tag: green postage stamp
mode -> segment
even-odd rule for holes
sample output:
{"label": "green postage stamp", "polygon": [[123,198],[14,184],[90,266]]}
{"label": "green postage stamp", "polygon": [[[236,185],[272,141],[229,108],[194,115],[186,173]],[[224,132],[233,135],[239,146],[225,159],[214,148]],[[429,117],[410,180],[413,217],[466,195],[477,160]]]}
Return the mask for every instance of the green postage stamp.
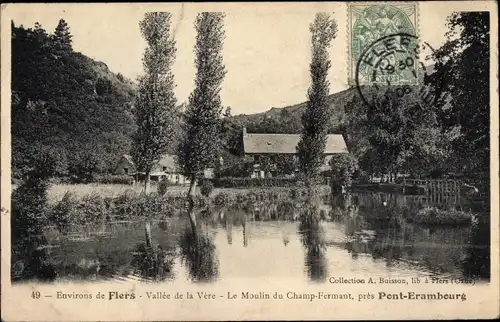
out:
{"label": "green postage stamp", "polygon": [[418,78],[415,74],[417,60],[407,58],[415,56],[407,53],[414,51],[417,45],[418,27],[418,8],[416,3],[352,3],[348,5],[349,79],[349,85],[374,85],[378,84],[401,85],[414,85],[418,82]]}

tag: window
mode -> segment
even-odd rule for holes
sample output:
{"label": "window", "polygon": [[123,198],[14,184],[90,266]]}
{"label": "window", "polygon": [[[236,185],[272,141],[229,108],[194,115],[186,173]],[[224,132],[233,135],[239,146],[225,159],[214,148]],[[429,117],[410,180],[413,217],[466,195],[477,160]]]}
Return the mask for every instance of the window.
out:
{"label": "window", "polygon": [[163,166],[163,172],[166,172],[167,171],[167,167],[165,166]]}
{"label": "window", "polygon": [[128,168],[124,168],[124,173],[127,174],[128,174]]}

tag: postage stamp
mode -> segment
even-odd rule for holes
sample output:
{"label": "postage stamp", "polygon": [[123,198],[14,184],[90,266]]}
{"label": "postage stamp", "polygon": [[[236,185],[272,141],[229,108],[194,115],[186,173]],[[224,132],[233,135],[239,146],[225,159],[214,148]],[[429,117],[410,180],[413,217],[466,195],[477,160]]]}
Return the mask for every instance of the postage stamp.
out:
{"label": "postage stamp", "polygon": [[[378,96],[373,93],[382,94],[387,98],[391,96],[403,97],[417,91],[414,102],[416,108],[423,108],[432,106],[438,97],[432,94],[432,89],[422,81],[433,72],[433,66],[443,63],[441,59],[437,58],[433,47],[427,42],[422,40],[411,34],[403,33],[398,33],[382,37],[369,45],[359,56],[355,69],[355,81],[356,89],[365,105],[372,106],[373,100]],[[435,80],[441,84],[445,81],[441,78]],[[368,78],[374,82],[369,83],[363,82]],[[368,84],[371,86],[363,86]]]}
{"label": "postage stamp", "polygon": [[[406,60],[406,54],[409,48],[415,47],[416,37],[408,38],[412,42],[401,46],[394,46],[393,50],[385,50],[383,54],[377,50],[376,44],[388,46],[379,40],[389,36],[405,34],[414,36],[418,36],[418,8],[417,3],[358,3],[348,5],[348,37],[349,85],[361,85],[384,84],[389,82],[393,85],[414,85],[419,81],[411,72],[412,68],[400,68],[396,66],[414,67],[418,62]],[[362,64],[358,67],[358,63],[363,56],[369,57],[374,55],[379,63],[373,64]],[[357,83],[355,77],[359,78]],[[378,69],[377,73],[373,72]]]}

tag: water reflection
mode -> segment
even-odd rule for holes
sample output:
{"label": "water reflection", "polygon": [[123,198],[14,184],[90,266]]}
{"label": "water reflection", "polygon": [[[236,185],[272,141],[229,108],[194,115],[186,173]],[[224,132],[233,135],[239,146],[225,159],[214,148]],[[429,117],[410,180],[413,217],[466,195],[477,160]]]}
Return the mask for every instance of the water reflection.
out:
{"label": "water reflection", "polygon": [[203,282],[212,281],[218,278],[219,268],[219,263],[216,254],[216,247],[211,237],[199,230],[194,231],[190,228],[185,228],[181,234],[180,240],[181,260],[187,267],[189,275],[194,282]]}
{"label": "water reflection", "polygon": [[306,269],[308,276],[311,281],[325,281],[328,273],[326,257],[325,253],[326,247],[324,232],[320,222],[320,210],[317,204],[309,201],[303,205],[302,212],[300,217],[299,232],[302,244],[306,250],[305,263]]}
{"label": "water reflection", "polygon": [[481,222],[478,226],[472,227],[470,244],[466,248],[466,254],[461,264],[463,271],[465,277],[490,279],[490,266],[490,229],[488,225]]}
{"label": "water reflection", "polygon": [[249,216],[249,210],[241,207],[238,204],[237,206],[229,207],[217,210],[218,216],[218,221],[222,227],[226,230],[228,244],[232,246],[233,240],[233,227],[241,226],[243,235],[242,239],[244,248],[248,246],[247,221]]}
{"label": "water reflection", "polygon": [[[136,247],[131,265],[135,268],[134,275],[138,275],[144,279],[156,281],[162,281],[166,279],[173,279],[173,269],[174,259],[162,246],[154,241],[151,232],[151,222],[145,222],[145,242],[139,243]],[[157,225],[164,231],[168,231],[168,224],[163,221]]]}
{"label": "water reflection", "polygon": [[233,236],[232,233],[233,222],[232,221],[232,216],[225,216],[225,213],[222,209],[220,212],[220,218],[223,224],[222,225],[225,230],[226,230],[227,234],[227,241],[229,245],[232,245]]}
{"label": "water reflection", "polygon": [[134,268],[133,275],[138,276],[145,280],[162,281],[174,278],[173,267],[174,261],[174,257],[169,254],[162,246],[158,245],[152,247],[147,245],[146,243],[139,243],[136,247],[131,264]]}
{"label": "water reflection", "polygon": [[[487,224],[482,227],[453,227],[425,226],[409,223],[404,217],[402,205],[409,207],[414,211],[420,209],[411,202],[404,201],[404,196],[380,195],[376,198],[367,194],[358,197],[362,206],[358,207],[355,203],[346,202],[348,198],[337,200],[336,214],[331,215],[335,221],[342,224],[346,237],[345,247],[354,259],[362,255],[367,255],[378,261],[383,260],[388,267],[405,265],[409,265],[434,274],[440,274],[469,277],[489,278],[489,228]],[[342,243],[328,243],[340,247]]]}
{"label": "water reflection", "polygon": [[[198,229],[193,232],[185,217],[181,216],[151,224],[149,234],[143,222],[118,222],[86,228],[62,235],[55,229],[45,231],[47,241],[40,244],[50,246],[35,251],[25,262],[25,277],[52,278],[123,279],[131,278],[150,281],[164,281],[182,278],[184,271],[194,282],[206,282],[224,278],[266,275],[269,269],[311,281],[324,282],[330,274],[361,275],[369,271],[375,274],[398,274],[403,273],[465,277],[490,279],[489,226],[485,223],[462,227],[422,226],[407,220],[407,216],[415,213],[426,203],[411,196],[355,193],[337,196],[326,196],[317,203],[310,203],[298,200],[274,200],[274,206],[259,199],[253,203],[245,203],[223,208],[203,209],[198,212]],[[268,264],[270,256],[274,263]]]}

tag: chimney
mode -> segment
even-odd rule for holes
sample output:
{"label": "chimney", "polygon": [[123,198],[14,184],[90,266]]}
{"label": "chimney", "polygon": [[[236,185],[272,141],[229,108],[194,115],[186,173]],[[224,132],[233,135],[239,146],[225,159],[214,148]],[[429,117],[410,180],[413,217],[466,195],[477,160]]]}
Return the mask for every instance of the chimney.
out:
{"label": "chimney", "polygon": [[243,136],[246,136],[247,135],[247,131],[246,127],[243,127]]}

